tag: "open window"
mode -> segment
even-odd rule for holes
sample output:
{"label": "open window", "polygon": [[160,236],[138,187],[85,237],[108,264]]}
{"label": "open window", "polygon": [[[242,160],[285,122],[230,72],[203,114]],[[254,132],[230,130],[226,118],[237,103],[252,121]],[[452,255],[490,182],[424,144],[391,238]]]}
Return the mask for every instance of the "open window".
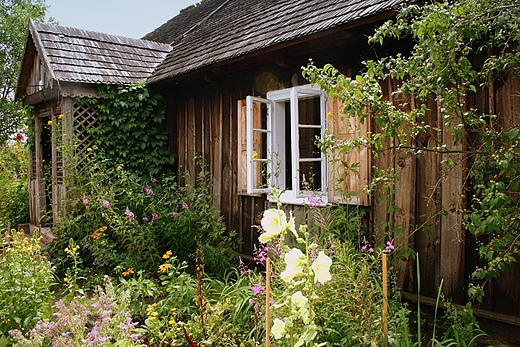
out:
{"label": "open window", "polygon": [[[239,190],[241,194],[254,195],[269,194],[274,186],[282,192],[280,199],[283,204],[303,204],[310,196],[317,196],[325,203],[332,201],[367,205],[367,199],[356,198],[351,201],[340,200],[336,194],[332,193],[331,180],[337,180],[339,169],[330,163],[317,146],[316,140],[323,137],[327,128],[333,126],[328,132],[334,132],[335,128],[340,128],[340,117],[337,111],[337,103],[332,104],[323,91],[310,85],[296,87],[268,92],[265,99],[251,96],[239,101]],[[353,173],[347,182],[343,179],[342,184],[348,183],[346,189],[361,189],[360,184],[368,184],[368,170],[364,168],[358,172]],[[353,160],[364,161],[361,166],[369,167],[368,158],[364,158],[365,152],[350,155],[344,160]],[[327,115],[334,107],[338,120],[327,119]],[[349,128],[353,127],[349,122]]]}

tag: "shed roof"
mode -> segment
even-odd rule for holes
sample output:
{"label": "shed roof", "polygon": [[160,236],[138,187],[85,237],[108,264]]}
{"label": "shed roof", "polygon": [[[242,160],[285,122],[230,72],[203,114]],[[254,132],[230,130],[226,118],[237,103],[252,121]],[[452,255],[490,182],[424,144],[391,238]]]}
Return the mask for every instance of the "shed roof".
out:
{"label": "shed roof", "polygon": [[102,83],[125,84],[145,82],[155,68],[166,56],[171,49],[171,45],[140,39],[135,39],[46,23],[39,23],[30,21],[29,30],[38,51],[49,68],[50,72],[57,81],[92,83]]}
{"label": "shed roof", "polygon": [[197,5],[185,10],[143,38],[171,44],[173,48],[162,63],[156,69],[148,81],[155,82],[177,76],[220,62],[249,54],[256,51],[347,24],[393,9],[405,0],[235,0],[204,0]]}

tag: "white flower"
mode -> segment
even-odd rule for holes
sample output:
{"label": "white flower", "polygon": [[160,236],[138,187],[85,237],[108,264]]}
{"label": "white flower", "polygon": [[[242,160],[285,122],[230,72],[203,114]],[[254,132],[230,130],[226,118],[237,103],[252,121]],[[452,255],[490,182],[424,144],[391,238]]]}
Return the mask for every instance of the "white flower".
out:
{"label": "white flower", "polygon": [[330,267],[332,264],[331,258],[326,255],[323,251],[320,251],[318,257],[314,261],[312,265],[312,269],[314,273],[315,277],[315,282],[318,282],[322,284],[330,280],[331,280]]}
{"label": "white flower", "polygon": [[285,323],[281,320],[277,318],[275,318],[273,322],[273,325],[271,329],[271,333],[274,337],[277,341],[278,340],[284,336],[286,332],[286,328]]}
{"label": "white flower", "polygon": [[293,217],[291,212],[289,220],[287,220],[287,217],[284,211],[277,209],[270,209],[265,211],[264,212],[263,217],[261,221],[261,225],[264,232],[259,238],[259,242],[265,243],[274,237],[279,235],[283,231],[287,229],[291,231],[296,237],[298,237],[295,226],[295,218]]}
{"label": "white flower", "polygon": [[278,209],[271,209],[264,211],[263,217],[261,221],[261,225],[264,231],[264,233],[260,235],[259,240],[260,242],[265,243],[274,237],[280,234],[287,224],[285,212]]}
{"label": "white flower", "polygon": [[291,295],[291,301],[293,305],[300,309],[304,308],[308,301],[308,299],[303,295],[301,291],[297,291]]}
{"label": "white flower", "polygon": [[288,253],[286,253],[284,257],[286,265],[286,269],[280,274],[281,278],[286,282],[291,281],[295,277],[300,276],[303,272],[303,267],[305,263],[305,257],[301,250],[296,248],[292,248]]}

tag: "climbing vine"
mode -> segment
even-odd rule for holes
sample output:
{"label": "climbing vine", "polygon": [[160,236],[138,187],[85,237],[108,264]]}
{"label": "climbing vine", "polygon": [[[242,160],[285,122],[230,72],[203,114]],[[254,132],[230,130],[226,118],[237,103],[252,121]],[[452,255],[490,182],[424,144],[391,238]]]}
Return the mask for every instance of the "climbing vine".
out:
{"label": "climbing vine", "polygon": [[96,154],[117,164],[125,166],[128,170],[140,173],[144,176],[156,176],[171,169],[174,159],[168,148],[168,134],[159,127],[165,118],[166,106],[160,95],[155,95],[142,83],[128,86],[118,85],[102,85],[98,91],[100,98],[81,98],[79,102],[88,104],[97,111],[100,124],[100,128],[85,130],[95,133],[93,137],[93,146]]}
{"label": "climbing vine", "polygon": [[[474,282],[468,290],[469,296],[480,301],[484,294],[483,287],[486,282],[498,276],[520,257],[520,129],[517,123],[500,128],[496,116],[467,106],[467,98],[498,79],[517,75],[520,62],[518,47],[520,40],[520,3],[516,0],[458,0],[419,5],[411,4],[404,5],[396,18],[381,25],[368,41],[373,44],[382,44],[388,40],[410,39],[414,44],[411,52],[364,62],[364,69],[359,75],[352,78],[343,75],[330,63],[320,68],[311,63],[303,69],[303,76],[343,102],[345,114],[363,120],[370,115],[378,127],[378,132],[347,143],[347,151],[358,143],[371,147],[375,156],[383,148],[386,140],[392,139],[396,148],[405,149],[417,156],[429,150],[444,155],[444,165],[455,166],[457,160],[464,160],[467,168],[466,179],[471,196],[465,214],[465,227],[476,239],[482,264],[473,273]],[[430,100],[438,108],[443,124],[431,125],[424,122]],[[446,129],[452,140],[466,139],[465,148],[451,151],[449,142],[442,143],[439,130]],[[410,144],[409,139],[416,139],[421,132],[438,141],[435,145],[427,148]],[[389,99],[384,97],[382,86],[389,77],[400,82]],[[326,136],[321,149],[327,150],[334,146],[344,146]],[[442,206],[441,212],[449,210],[450,206]],[[408,107],[413,97],[415,107]],[[394,103],[395,99],[404,100],[401,104]],[[385,178],[375,176],[374,182]]]}

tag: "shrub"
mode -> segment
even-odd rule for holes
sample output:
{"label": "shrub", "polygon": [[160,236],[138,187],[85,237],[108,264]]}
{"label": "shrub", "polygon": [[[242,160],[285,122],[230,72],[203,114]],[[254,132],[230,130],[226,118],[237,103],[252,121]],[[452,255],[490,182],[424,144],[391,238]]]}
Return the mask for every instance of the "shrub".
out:
{"label": "shrub", "polygon": [[30,329],[39,319],[50,317],[50,306],[53,299],[53,293],[50,288],[54,281],[51,265],[41,253],[40,244],[40,239],[36,237],[29,238],[20,232],[13,232],[10,245],[7,240],[2,240],[7,244],[0,255],[0,277],[2,281],[0,288],[0,333],[6,333],[13,328],[24,332]]}
{"label": "shrub", "polygon": [[88,164],[80,171],[74,171],[70,177],[68,196],[69,211],[56,225],[54,230],[57,238],[52,247],[52,252],[61,271],[68,267],[70,262],[63,250],[71,238],[79,245],[83,266],[90,271],[108,273],[118,267],[127,278],[132,273],[123,271],[130,269],[134,272],[145,270],[150,273],[155,273],[162,260],[160,256],[170,249],[178,259],[186,262],[194,269],[198,239],[203,247],[206,267],[209,271],[222,274],[233,265],[234,252],[237,241],[233,232],[227,232],[221,216],[212,204],[211,181],[208,173],[203,171],[199,174],[197,187],[186,186],[179,189],[173,176],[151,177],[145,180],[119,166],[115,166],[110,162],[96,159],[94,151],[89,153]]}
{"label": "shrub", "polygon": [[53,313],[52,320],[40,321],[29,333],[27,337],[17,330],[9,331],[16,341],[15,346],[25,347],[34,346],[68,347],[73,346],[92,346],[96,347],[109,346],[140,346],[140,335],[136,329],[137,323],[133,321],[127,311],[130,301],[128,296],[123,295],[114,288],[110,278],[106,275],[104,288],[98,286],[92,298],[77,297],[69,302],[57,301],[53,307]]}
{"label": "shrub", "polygon": [[29,218],[28,197],[27,155],[27,146],[23,141],[23,137],[20,133],[17,140],[8,143],[0,144],[0,228],[7,231],[9,223],[13,227],[18,224],[27,222]]}

